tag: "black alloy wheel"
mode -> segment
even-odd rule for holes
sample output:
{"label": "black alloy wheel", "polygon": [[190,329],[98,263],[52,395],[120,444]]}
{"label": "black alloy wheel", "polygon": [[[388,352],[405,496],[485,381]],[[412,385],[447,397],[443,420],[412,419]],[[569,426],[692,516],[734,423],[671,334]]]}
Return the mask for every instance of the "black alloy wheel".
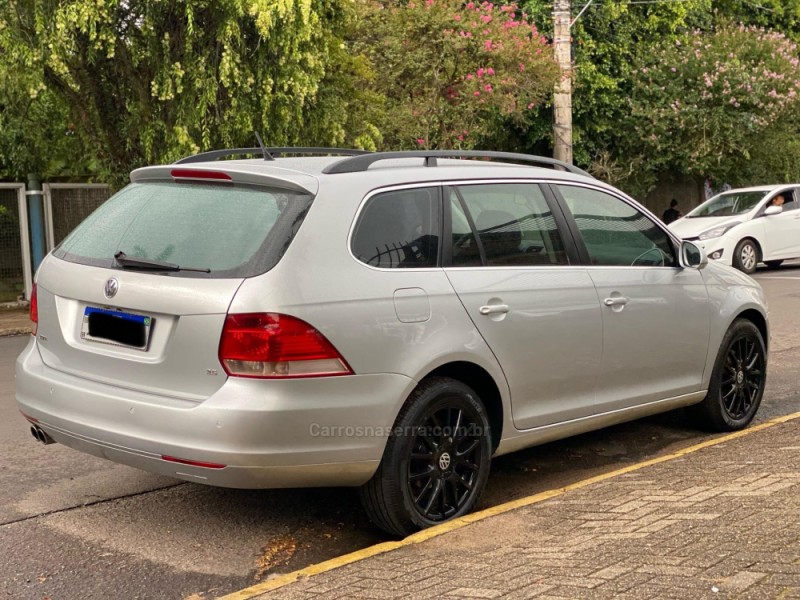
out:
{"label": "black alloy wheel", "polygon": [[763,391],[763,385],[765,378],[765,357],[757,341],[751,336],[742,336],[736,340],[730,348],[725,358],[720,389],[722,405],[728,416],[733,420],[739,420],[748,415]]}
{"label": "black alloy wheel", "polygon": [[761,333],[754,323],[745,319],[736,319],[723,338],[712,374],[707,395],[701,403],[693,406],[688,409],[702,427],[714,431],[736,431],[744,428],[753,420],[762,400],[767,376],[767,350]]}
{"label": "black alloy wheel", "polygon": [[476,486],[485,448],[481,441],[480,431],[481,425],[479,415],[462,407],[448,405],[431,410],[423,420],[423,425],[417,428],[416,435],[409,454],[406,484],[415,507],[420,516],[429,521],[444,521],[458,513],[471,497],[471,493]]}
{"label": "black alloy wheel", "polygon": [[488,416],[485,407],[474,391],[462,382],[444,377],[433,377],[423,381],[409,397],[398,416],[376,473],[360,490],[361,501],[372,522],[389,533],[400,536],[464,515],[473,509],[488,479],[492,449],[492,440]]}

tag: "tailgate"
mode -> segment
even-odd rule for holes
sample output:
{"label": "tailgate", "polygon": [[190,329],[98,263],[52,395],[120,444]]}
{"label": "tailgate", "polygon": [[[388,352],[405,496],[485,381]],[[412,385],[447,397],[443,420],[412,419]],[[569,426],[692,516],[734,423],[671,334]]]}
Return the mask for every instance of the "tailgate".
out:
{"label": "tailgate", "polygon": [[[49,256],[42,265],[37,278],[37,293],[39,322],[37,334],[39,348],[43,361],[52,368],[81,377],[121,387],[169,397],[200,401],[211,395],[223,385],[226,375],[218,360],[219,341],[227,310],[243,279],[211,279],[176,277],[164,274],[109,269],[73,263]],[[132,322],[147,323],[147,340],[142,347],[120,344],[107,337],[90,338],[87,331],[87,309],[110,309],[112,315],[132,315]],[[118,281],[118,290],[112,298],[106,298],[105,287],[111,277]]]}

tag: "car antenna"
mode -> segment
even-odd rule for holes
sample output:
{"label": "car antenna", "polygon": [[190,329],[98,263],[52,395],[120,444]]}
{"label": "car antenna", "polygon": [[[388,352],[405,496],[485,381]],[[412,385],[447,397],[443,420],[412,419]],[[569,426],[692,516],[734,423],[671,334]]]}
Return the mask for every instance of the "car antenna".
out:
{"label": "car antenna", "polygon": [[273,156],[268,152],[259,133],[256,130],[255,135],[258,144],[262,151],[263,159],[266,160],[274,160]]}

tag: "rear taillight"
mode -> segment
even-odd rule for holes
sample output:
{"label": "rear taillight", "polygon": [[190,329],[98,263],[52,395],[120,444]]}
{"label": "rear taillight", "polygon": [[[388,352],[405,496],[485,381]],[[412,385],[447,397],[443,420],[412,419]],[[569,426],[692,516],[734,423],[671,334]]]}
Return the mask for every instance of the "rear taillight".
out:
{"label": "rear taillight", "polygon": [[30,301],[30,318],[32,322],[32,335],[36,335],[38,327],[38,312],[37,291],[37,287],[35,282],[32,287],[32,291]]}
{"label": "rear taillight", "polygon": [[311,325],[295,317],[273,313],[254,313],[250,314],[231,314],[227,316],[220,341],[219,358],[226,372],[233,376],[256,378],[283,378],[349,375],[353,373],[344,359],[329,341]]}

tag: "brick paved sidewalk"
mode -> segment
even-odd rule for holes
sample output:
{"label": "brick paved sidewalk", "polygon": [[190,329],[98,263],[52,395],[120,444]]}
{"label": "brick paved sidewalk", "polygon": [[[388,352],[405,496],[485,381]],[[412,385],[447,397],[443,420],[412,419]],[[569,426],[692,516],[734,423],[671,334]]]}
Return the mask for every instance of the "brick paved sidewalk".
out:
{"label": "brick paved sidewalk", "polygon": [[357,598],[613,598],[641,600],[651,598],[800,598],[800,420],[794,420],[561,495],[555,498],[492,517],[420,543],[410,545],[299,581],[263,595],[258,599]]}

